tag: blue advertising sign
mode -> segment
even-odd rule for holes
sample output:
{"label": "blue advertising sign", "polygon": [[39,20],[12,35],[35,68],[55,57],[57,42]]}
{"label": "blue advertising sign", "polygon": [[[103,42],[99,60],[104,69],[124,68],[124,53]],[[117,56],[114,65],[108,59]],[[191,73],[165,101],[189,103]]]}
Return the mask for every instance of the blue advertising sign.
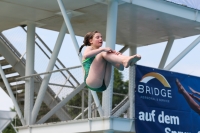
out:
{"label": "blue advertising sign", "polygon": [[199,77],[168,71],[136,65],[136,81],[135,104],[135,124],[137,133],[200,133],[200,77]]}

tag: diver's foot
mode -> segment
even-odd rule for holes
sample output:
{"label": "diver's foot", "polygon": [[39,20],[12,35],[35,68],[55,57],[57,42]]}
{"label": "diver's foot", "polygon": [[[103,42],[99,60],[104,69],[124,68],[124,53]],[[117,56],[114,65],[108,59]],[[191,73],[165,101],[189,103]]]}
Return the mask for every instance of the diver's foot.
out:
{"label": "diver's foot", "polygon": [[115,66],[118,70],[123,71],[124,70],[124,66],[121,64],[115,64]]}
{"label": "diver's foot", "polygon": [[200,93],[196,91],[190,87],[189,88],[192,92],[192,93],[196,94]]}
{"label": "diver's foot", "polygon": [[130,66],[133,66],[137,61],[141,59],[141,56],[139,55],[132,55],[134,56],[130,56],[126,58],[123,62],[124,67],[127,68]]}
{"label": "diver's foot", "polygon": [[184,88],[181,83],[180,83],[178,79],[176,79],[176,83],[178,88],[179,93],[183,93],[185,89]]}
{"label": "diver's foot", "polygon": [[130,66],[132,66],[138,61],[141,59],[141,56],[137,54],[133,56],[135,56],[135,58],[133,58],[131,64],[130,62]]}

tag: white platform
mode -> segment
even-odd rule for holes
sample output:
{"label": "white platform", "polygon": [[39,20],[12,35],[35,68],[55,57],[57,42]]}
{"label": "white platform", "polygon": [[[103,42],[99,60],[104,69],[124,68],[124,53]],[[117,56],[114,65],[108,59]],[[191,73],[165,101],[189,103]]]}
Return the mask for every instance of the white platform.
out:
{"label": "white platform", "polygon": [[126,133],[124,132],[135,133],[134,120],[130,119],[121,118],[111,117],[107,118],[103,117],[105,118],[95,118],[87,119],[72,121],[65,122],[51,123],[36,125],[32,125],[28,127],[26,126],[22,127],[18,127],[19,131],[19,133],[87,133],[91,132],[96,133],[110,132],[117,133]]}
{"label": "white platform", "polygon": [[[116,43],[119,44],[133,46],[142,46],[167,41],[170,36],[173,36],[177,39],[200,34],[200,15],[197,10],[182,6],[162,0],[131,0],[122,0],[122,4],[119,3],[116,38]],[[31,21],[36,23],[38,27],[42,28],[56,31],[60,31],[61,26],[63,22],[63,17],[59,15],[60,11],[58,4],[56,0],[0,0],[0,31],[2,31],[27,23],[27,21]],[[97,30],[101,32],[104,38],[106,37],[107,5],[102,3],[103,0],[63,0],[66,9],[72,16],[71,21],[75,34],[79,36],[83,36],[89,31]]]}

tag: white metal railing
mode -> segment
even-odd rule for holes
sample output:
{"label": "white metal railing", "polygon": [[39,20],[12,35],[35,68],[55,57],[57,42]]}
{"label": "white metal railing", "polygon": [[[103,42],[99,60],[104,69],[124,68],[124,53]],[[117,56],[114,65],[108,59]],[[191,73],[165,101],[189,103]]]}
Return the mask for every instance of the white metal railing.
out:
{"label": "white metal railing", "polygon": [[[37,63],[35,63],[35,70],[40,73],[38,74],[34,74],[30,76],[38,77],[39,81],[40,82],[41,82],[43,77],[42,75],[47,73],[51,73],[52,75],[50,80],[49,87],[53,89],[53,92],[51,92],[56,98],[57,100],[58,96],[57,98],[58,94],[61,101],[64,98],[74,90],[79,83],[83,81],[83,72],[81,66],[78,66],[73,69],[71,69],[67,70],[60,60],[58,58],[54,69],[52,72],[44,72],[47,67],[43,64],[48,64],[49,59],[52,52],[51,50],[37,34],[36,33],[36,38],[37,38],[35,43],[36,45],[36,52],[37,56],[39,53],[39,58],[35,58],[35,59]],[[5,36],[11,41],[9,46],[11,46],[17,54],[19,58],[21,58],[25,64],[25,58],[26,57],[22,58],[22,55],[24,55],[25,43],[17,43],[16,45],[15,43],[9,35],[9,33],[4,33],[6,34]],[[24,34],[26,30],[23,26],[22,29],[19,26],[18,28],[15,32],[18,33],[18,30],[20,31],[19,33],[23,35],[17,35],[19,39],[24,41],[25,42],[26,36],[26,34]],[[80,118],[80,113],[84,119],[83,113],[87,107],[87,104],[85,104],[77,110],[77,115],[79,116],[75,119]],[[90,113],[91,113],[93,117],[99,116],[95,113],[97,109],[98,108],[94,107],[93,108]],[[119,108],[123,106],[125,104],[120,102],[116,109],[115,107],[112,113],[113,113]],[[128,95],[116,93],[112,94],[119,97],[124,97]],[[124,76],[125,79],[128,79],[128,68],[123,76]],[[78,108],[74,105],[69,105],[66,107],[71,108]],[[22,77],[15,79],[17,80],[21,80],[28,77]],[[70,79],[72,83],[68,82],[65,81]],[[85,97],[85,102],[87,103],[87,97]],[[87,113],[84,113],[84,115],[88,116],[87,115]],[[41,67],[45,69],[40,69]],[[81,110],[82,110],[82,114],[81,114]],[[86,110],[88,111],[90,111],[91,110]],[[62,90],[62,92],[59,91]],[[8,42],[10,41],[5,41]],[[71,77],[73,76],[74,78]]]}

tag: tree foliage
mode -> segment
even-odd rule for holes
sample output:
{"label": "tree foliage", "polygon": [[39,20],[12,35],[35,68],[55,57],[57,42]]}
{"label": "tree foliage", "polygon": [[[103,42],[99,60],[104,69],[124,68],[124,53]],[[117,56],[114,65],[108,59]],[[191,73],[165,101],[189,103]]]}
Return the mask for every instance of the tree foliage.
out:
{"label": "tree foliage", "polygon": [[[2,133],[16,133],[11,124],[9,124],[3,131]],[[16,117],[12,122],[13,125],[20,126],[22,125],[18,116],[16,116]],[[16,108],[10,108],[10,111],[16,112],[15,109]]]}
{"label": "tree foliage", "polygon": [[[123,94],[127,95],[128,91],[128,81],[123,81],[123,76],[121,72],[120,72],[116,69],[114,69],[114,75],[113,92],[116,93]],[[80,94],[78,95],[77,95],[66,104],[71,105],[81,107],[81,94]],[[121,102],[124,98],[124,96],[114,95],[113,96],[112,103],[113,101],[112,108],[113,108]],[[81,114],[81,109],[73,108],[68,108],[68,112],[72,117],[76,117],[80,112]],[[102,94],[101,92],[97,92],[98,97],[101,102],[102,100]],[[88,105],[86,100],[85,107],[89,106]],[[86,98],[87,100],[87,96],[85,96]]]}
{"label": "tree foliage", "polygon": [[[114,80],[113,91],[114,93],[125,94],[125,96],[128,92],[128,81],[124,82],[126,81],[123,81],[123,76],[121,72],[120,72],[116,69],[114,69]],[[118,104],[124,99],[124,96],[113,95],[113,101],[112,108],[113,108]]]}

